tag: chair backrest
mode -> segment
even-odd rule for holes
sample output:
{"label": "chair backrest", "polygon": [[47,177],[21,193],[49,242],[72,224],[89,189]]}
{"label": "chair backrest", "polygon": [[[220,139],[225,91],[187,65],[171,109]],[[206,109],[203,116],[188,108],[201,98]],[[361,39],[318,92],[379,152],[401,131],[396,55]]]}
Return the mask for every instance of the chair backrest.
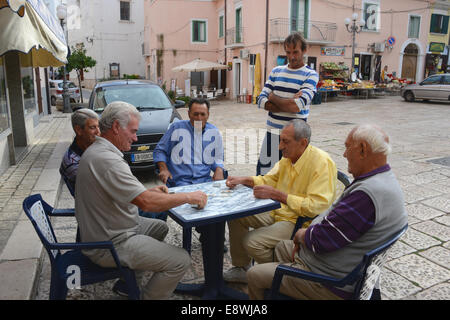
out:
{"label": "chair backrest", "polygon": [[58,243],[48,215],[49,212],[52,212],[53,208],[46,203],[42,198],[40,194],[36,194],[28,197],[24,199],[23,204],[23,208],[27,216],[32,223],[40,239],[47,251],[49,255],[51,262],[53,263],[60,253],[59,250],[51,249],[49,247],[50,244]]}
{"label": "chair backrest", "polygon": [[64,181],[69,191],[73,198],[74,196],[75,198],[75,190],[73,189],[71,184],[66,176],[62,175]]}
{"label": "chair backrest", "polygon": [[[336,186],[335,197],[333,201],[339,197],[345,189],[350,183],[350,181],[347,175],[342,172],[338,170],[337,175],[338,182]],[[297,219],[296,224],[294,228],[292,233],[291,238],[292,239],[297,231],[301,228],[304,223],[309,221],[313,219],[314,218],[306,217],[300,217],[300,215]]]}
{"label": "chair backrest", "polygon": [[406,225],[389,240],[382,245],[375,249],[365,254],[365,255],[361,264],[360,272],[361,276],[360,280],[357,282],[354,293],[354,299],[365,300],[370,300],[375,285],[379,280],[381,274],[381,270],[387,257],[388,251],[397,240],[406,232],[408,225]]}
{"label": "chair backrest", "polygon": [[338,182],[336,186],[336,199],[340,196],[347,186],[350,185],[350,181],[347,175],[344,173],[338,170],[337,172],[337,176]]}

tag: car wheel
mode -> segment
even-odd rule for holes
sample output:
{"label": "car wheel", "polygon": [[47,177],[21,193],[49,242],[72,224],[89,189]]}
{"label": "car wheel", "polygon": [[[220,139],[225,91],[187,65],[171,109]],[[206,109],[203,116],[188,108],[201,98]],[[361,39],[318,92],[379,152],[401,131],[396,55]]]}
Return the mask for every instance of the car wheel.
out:
{"label": "car wheel", "polygon": [[409,102],[413,102],[415,99],[414,95],[411,91],[407,91],[404,95],[404,97],[405,101]]}
{"label": "car wheel", "polygon": [[54,106],[56,105],[56,98],[57,97],[53,96],[51,98],[51,105]]}

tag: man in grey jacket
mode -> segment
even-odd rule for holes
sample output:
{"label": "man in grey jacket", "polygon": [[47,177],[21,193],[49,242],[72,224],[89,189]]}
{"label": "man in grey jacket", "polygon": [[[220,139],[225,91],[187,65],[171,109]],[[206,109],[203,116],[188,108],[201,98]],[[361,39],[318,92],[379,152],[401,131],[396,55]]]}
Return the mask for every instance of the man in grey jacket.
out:
{"label": "man in grey jacket", "polygon": [[[250,299],[263,299],[264,289],[270,288],[276,267],[281,263],[291,263],[295,267],[316,273],[339,278],[343,277],[356,267],[365,253],[380,246],[407,224],[407,218],[402,191],[396,178],[387,162],[387,156],[391,150],[388,136],[379,127],[372,125],[361,125],[351,130],[346,140],[344,156],[348,162],[348,171],[355,179],[344,191],[338,200],[326,211],[314,219],[309,227],[299,229],[293,239],[279,242],[275,250],[275,257],[278,262],[256,265],[247,272]],[[353,287],[349,286],[340,289],[297,278],[285,277],[281,283],[280,292],[298,299],[350,299]]]}

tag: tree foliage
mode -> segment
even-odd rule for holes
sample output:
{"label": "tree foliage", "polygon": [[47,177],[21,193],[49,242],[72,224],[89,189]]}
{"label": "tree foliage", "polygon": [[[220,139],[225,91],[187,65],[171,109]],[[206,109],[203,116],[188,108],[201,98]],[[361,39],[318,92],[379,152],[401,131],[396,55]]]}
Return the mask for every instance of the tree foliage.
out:
{"label": "tree foliage", "polygon": [[91,57],[86,55],[86,51],[85,47],[83,43],[76,45],[76,47],[72,47],[72,51],[70,56],[68,58],[68,63],[66,66],[68,72],[75,70],[77,74],[78,81],[82,102],[83,100],[81,84],[81,72],[88,72],[90,68],[92,68],[97,64],[96,60]]}

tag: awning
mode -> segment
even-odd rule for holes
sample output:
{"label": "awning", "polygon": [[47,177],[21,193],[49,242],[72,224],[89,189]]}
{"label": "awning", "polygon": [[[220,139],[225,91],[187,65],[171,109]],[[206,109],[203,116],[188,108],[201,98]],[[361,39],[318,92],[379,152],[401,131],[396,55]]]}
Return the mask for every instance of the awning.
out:
{"label": "awning", "polygon": [[67,63],[67,56],[68,50],[64,32],[58,20],[49,11],[43,1],[37,0],[0,0],[0,57],[9,51],[19,51],[23,53],[31,55],[32,66],[35,67],[61,66]]}
{"label": "awning", "polygon": [[188,63],[172,68],[173,73],[174,72],[197,72],[204,71],[219,70],[225,69],[229,68],[225,65],[224,65],[217,63],[203,60],[198,58]]}

